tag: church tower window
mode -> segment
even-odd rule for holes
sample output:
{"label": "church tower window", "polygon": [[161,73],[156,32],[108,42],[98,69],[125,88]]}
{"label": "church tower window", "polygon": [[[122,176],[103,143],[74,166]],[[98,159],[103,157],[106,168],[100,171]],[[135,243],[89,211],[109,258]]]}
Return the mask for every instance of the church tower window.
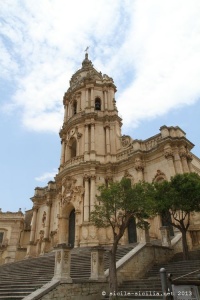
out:
{"label": "church tower window", "polygon": [[4,232],[0,232],[0,244],[4,243],[3,242],[3,240]]}
{"label": "church tower window", "polygon": [[76,100],[73,104],[73,113],[74,115],[77,114],[77,102]]}
{"label": "church tower window", "polygon": [[95,110],[101,110],[101,102],[100,98],[96,98],[95,101]]}
{"label": "church tower window", "polygon": [[77,153],[76,154],[77,150],[77,142],[75,138],[72,138],[70,147],[71,149],[71,158],[76,157]]}

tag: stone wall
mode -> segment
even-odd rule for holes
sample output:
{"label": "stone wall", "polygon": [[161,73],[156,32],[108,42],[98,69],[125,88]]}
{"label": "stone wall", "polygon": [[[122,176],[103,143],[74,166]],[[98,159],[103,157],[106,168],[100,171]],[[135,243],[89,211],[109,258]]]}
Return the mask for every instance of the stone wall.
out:
{"label": "stone wall", "polygon": [[153,264],[158,263],[163,263],[170,260],[173,255],[173,251],[172,249],[160,246],[156,246],[146,245],[132,257],[121,266],[117,271],[118,277],[118,281],[119,283],[125,280],[136,279],[140,278],[151,268]]}
{"label": "stone wall", "polygon": [[100,299],[102,295],[102,292],[107,291],[108,293],[108,283],[104,282],[84,282],[80,283],[62,283],[54,289],[39,299],[42,300],[52,300],[50,299],[59,300],[93,300]]}

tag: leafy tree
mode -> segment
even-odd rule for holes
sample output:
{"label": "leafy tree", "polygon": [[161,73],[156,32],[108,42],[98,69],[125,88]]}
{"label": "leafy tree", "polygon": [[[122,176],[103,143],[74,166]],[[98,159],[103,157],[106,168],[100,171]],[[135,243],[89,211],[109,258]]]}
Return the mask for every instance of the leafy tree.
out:
{"label": "leafy tree", "polygon": [[186,235],[190,224],[191,214],[193,212],[200,212],[200,176],[195,173],[186,173],[184,174],[178,174],[172,177],[170,181],[164,181],[160,183],[155,183],[155,195],[154,193],[155,201],[155,211],[161,215],[166,223],[175,227],[179,229],[182,234],[183,257],[185,260],[189,259],[187,242]]}
{"label": "leafy tree", "polygon": [[[100,204],[96,204],[92,213],[91,211],[91,219],[98,228],[111,226],[113,234],[113,244],[109,253],[109,276],[110,292],[112,293],[117,292],[117,282],[116,259],[116,253],[119,241],[124,234],[125,230],[128,227],[129,221],[134,216],[137,220],[137,226],[144,227],[148,226],[148,222],[144,220],[149,217],[152,206],[148,200],[149,183],[141,183],[135,184],[132,188],[130,179],[123,178],[120,182],[112,182],[108,187],[105,185],[99,187],[100,195],[96,197]],[[115,298],[114,296],[111,298]]]}

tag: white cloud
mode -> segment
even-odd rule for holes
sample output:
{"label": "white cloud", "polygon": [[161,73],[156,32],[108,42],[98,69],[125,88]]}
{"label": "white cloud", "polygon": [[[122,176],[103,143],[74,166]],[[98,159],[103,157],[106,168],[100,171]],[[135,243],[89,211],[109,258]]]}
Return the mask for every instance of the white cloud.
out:
{"label": "white cloud", "polygon": [[62,97],[68,86],[71,75],[81,66],[86,46],[90,46],[90,57],[97,68],[113,77],[119,86],[119,95],[116,95],[119,112],[123,117],[125,126],[137,126],[141,120],[161,115],[177,106],[188,105],[198,100],[200,93],[200,61],[199,57],[200,47],[200,2],[196,0],[189,1],[183,0],[174,1],[170,0],[134,0],[103,0],[99,1],[87,0],[75,0],[71,2],[64,0],[46,0],[42,1],[36,0],[22,1],[18,2],[11,0],[1,1],[1,7],[2,19],[0,47],[1,51],[0,66],[0,76],[16,83],[16,89],[10,103],[5,106],[7,110],[20,110],[23,124],[28,129],[39,131],[58,131],[63,119]]}
{"label": "white cloud", "polygon": [[123,91],[120,95],[118,103],[119,110],[125,118],[124,126],[137,126],[140,121],[148,118],[152,118],[165,113],[179,106],[193,103],[199,99],[200,91],[199,81],[200,79],[200,60],[199,56],[200,46],[200,3],[197,1],[162,1],[155,0],[146,2],[142,1],[136,1],[135,15],[130,32],[130,42],[123,44],[128,58],[132,56],[135,70],[135,77],[128,88]]}
{"label": "white cloud", "polygon": [[46,182],[52,180],[54,180],[54,178],[57,172],[55,168],[54,171],[50,172],[46,172],[43,174],[35,178],[36,181],[42,182]]}

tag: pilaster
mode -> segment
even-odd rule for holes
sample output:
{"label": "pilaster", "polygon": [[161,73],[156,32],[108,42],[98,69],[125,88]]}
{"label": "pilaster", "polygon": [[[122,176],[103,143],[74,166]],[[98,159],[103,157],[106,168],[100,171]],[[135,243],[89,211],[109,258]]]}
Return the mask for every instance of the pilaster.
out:
{"label": "pilaster", "polygon": [[174,176],[175,174],[174,159],[174,154],[170,146],[167,146],[164,151],[164,155],[167,160],[169,168],[170,176]]}
{"label": "pilaster", "polygon": [[91,255],[91,271],[90,280],[106,281],[106,278],[104,274],[104,254],[105,250],[101,247],[97,246],[99,247],[96,247],[92,248]]}
{"label": "pilaster", "polygon": [[89,176],[85,174],[84,179],[84,186],[85,190],[84,199],[84,221],[87,222],[89,221],[89,206],[90,204],[89,201],[90,203],[89,194],[90,196],[89,191],[89,181],[90,177]]}
{"label": "pilaster", "polygon": [[143,175],[144,169],[144,163],[143,163],[141,158],[139,157],[138,156],[135,160],[135,168],[137,172],[137,177],[138,181],[143,181],[144,179],[144,173]]}
{"label": "pilaster", "polygon": [[170,236],[169,227],[167,226],[162,226],[161,228],[160,226],[161,236],[162,242],[162,246],[169,247],[171,247],[171,243]]}
{"label": "pilaster", "polygon": [[71,283],[72,281],[71,277],[70,276],[70,271],[71,255],[70,248],[66,246],[62,245],[61,245],[55,249],[55,264],[54,275],[53,279],[55,279],[59,280],[63,283]]}

